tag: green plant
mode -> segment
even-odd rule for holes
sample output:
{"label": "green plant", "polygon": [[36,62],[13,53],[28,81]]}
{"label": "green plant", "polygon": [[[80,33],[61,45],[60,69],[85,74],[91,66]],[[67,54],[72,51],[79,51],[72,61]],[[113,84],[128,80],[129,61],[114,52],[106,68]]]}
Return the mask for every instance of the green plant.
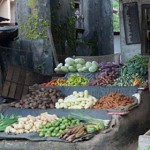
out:
{"label": "green plant", "polygon": [[[120,30],[119,18],[119,14],[113,14],[113,28],[114,32],[119,32]],[[114,0],[113,7],[115,9],[119,11],[119,0]]]}
{"label": "green plant", "polygon": [[136,149],[139,150],[150,150],[150,146],[148,146],[148,147],[144,149],[140,148]]}
{"label": "green plant", "polygon": [[43,18],[39,16],[37,8],[36,9],[37,1],[35,0],[28,0],[27,2],[27,6],[31,9],[31,13],[29,17],[21,24],[19,29],[20,33],[24,35],[25,38],[30,40],[43,39],[48,39],[47,31],[47,27],[50,26],[49,23],[49,21],[44,19]]}

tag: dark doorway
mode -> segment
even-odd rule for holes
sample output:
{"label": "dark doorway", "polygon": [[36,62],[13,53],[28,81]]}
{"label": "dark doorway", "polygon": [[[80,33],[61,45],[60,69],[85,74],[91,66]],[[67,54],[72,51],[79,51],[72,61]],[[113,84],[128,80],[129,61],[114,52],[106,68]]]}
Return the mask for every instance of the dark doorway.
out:
{"label": "dark doorway", "polygon": [[149,5],[145,4],[143,5],[142,6],[142,54],[148,54],[149,56],[150,52],[150,3]]}

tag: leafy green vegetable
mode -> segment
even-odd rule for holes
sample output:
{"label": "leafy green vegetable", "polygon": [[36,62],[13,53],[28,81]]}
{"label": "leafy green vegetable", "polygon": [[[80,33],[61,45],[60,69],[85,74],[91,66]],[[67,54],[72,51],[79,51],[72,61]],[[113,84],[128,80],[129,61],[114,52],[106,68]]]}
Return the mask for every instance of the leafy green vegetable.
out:
{"label": "leafy green vegetable", "polygon": [[103,120],[99,119],[96,119],[92,117],[85,115],[84,115],[80,113],[71,113],[69,116],[73,118],[78,119],[82,121],[86,121],[85,122],[94,124],[98,125],[100,129],[106,128],[105,127]]}
{"label": "leafy green vegetable", "polygon": [[9,115],[3,116],[5,115],[0,114],[0,132],[1,132],[5,131],[6,127],[7,127],[18,121],[19,116],[14,115],[8,116]]}
{"label": "leafy green vegetable", "polygon": [[146,77],[148,73],[148,66],[149,58],[150,58],[149,56],[141,55],[135,55],[135,56],[125,63],[123,67],[121,69],[121,75],[124,76],[128,74],[130,75],[134,74],[139,76]]}

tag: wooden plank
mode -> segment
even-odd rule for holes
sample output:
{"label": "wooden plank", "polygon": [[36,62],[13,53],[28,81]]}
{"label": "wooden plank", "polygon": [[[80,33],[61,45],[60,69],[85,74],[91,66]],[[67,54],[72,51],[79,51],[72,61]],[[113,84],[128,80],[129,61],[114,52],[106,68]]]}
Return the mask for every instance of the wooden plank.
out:
{"label": "wooden plank", "polygon": [[9,81],[5,81],[2,91],[2,95],[3,97],[7,97],[9,92],[10,86],[10,82]]}
{"label": "wooden plank", "polygon": [[20,98],[23,98],[27,93],[28,95],[29,90],[28,86],[24,86],[23,88],[22,97]]}
{"label": "wooden plank", "polygon": [[54,61],[56,66],[60,63],[58,61],[58,57],[56,51],[56,50],[53,39],[51,29],[52,28],[48,27],[48,35],[51,47],[53,56],[54,57]]}
{"label": "wooden plank", "polygon": [[20,84],[24,84],[25,83],[26,71],[25,69],[22,69],[21,68],[19,77],[18,82]]}
{"label": "wooden plank", "polygon": [[20,69],[21,68],[18,67],[14,68],[13,76],[12,77],[12,81],[16,83],[18,82],[20,73]]}
{"label": "wooden plank", "polygon": [[11,83],[8,96],[10,98],[14,98],[15,96],[16,89],[17,85],[16,83]]}
{"label": "wooden plank", "polygon": [[32,76],[32,73],[30,71],[26,71],[25,81],[25,85],[30,85],[31,80]]}
{"label": "wooden plank", "polygon": [[12,66],[8,66],[8,72],[7,70],[6,80],[11,81],[13,74],[14,67]]}
{"label": "wooden plank", "polygon": [[23,86],[18,84],[16,89],[15,98],[16,99],[18,100],[21,99],[23,90]]}

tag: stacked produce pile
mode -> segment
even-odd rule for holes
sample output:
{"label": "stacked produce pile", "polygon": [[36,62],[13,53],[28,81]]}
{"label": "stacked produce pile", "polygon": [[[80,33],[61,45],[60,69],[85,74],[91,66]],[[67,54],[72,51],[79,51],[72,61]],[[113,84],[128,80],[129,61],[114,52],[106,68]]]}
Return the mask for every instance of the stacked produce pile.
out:
{"label": "stacked produce pile", "polygon": [[91,81],[89,85],[95,86],[96,85],[103,86],[110,85],[114,83],[115,79],[119,77],[119,71],[120,65],[116,64],[112,62],[104,62],[106,63],[101,63],[99,66],[99,71],[100,71],[99,75],[98,75]]}
{"label": "stacked produce pile", "polygon": [[73,74],[69,76],[66,82],[66,85],[69,86],[83,86],[88,85],[89,81],[88,78],[85,77],[81,75],[77,74]]}
{"label": "stacked produce pile", "polygon": [[39,134],[39,136],[46,137],[48,136],[53,137],[58,137],[68,128],[73,126],[80,125],[82,124],[80,120],[79,119],[75,119],[70,117],[63,117],[51,123],[49,123],[40,127]]}
{"label": "stacked produce pile", "polygon": [[87,134],[93,134],[97,133],[101,130],[105,128],[104,122],[100,119],[96,119],[89,116],[87,116],[80,114],[76,114],[72,113],[70,116],[71,118],[75,118],[80,120],[86,123],[86,124],[79,125],[71,127],[63,132],[60,136],[60,138],[66,140],[70,142],[73,141],[78,138],[83,137]]}
{"label": "stacked produce pile", "polygon": [[[0,125],[1,132],[6,132],[4,133],[13,135],[19,134],[23,134],[34,133],[38,133],[39,137],[55,137],[71,142],[77,139],[82,138],[89,135],[89,134],[94,136],[97,133],[104,129],[110,123],[107,121],[103,120],[94,118],[89,116],[77,113],[72,113],[65,117],[58,118],[55,114],[52,115],[45,112],[46,113],[43,113],[38,116],[33,116],[29,115],[25,117],[11,116],[4,117],[0,119],[1,122]],[[107,125],[106,126],[106,121],[107,123]]]}
{"label": "stacked produce pile", "polygon": [[132,104],[134,102],[132,98],[124,95],[120,93],[114,93],[116,92],[112,93],[111,93],[106,96],[104,96],[98,100],[92,108],[95,109],[107,109],[116,108],[120,106],[126,106]]}
{"label": "stacked produce pile", "polygon": [[80,75],[77,73],[73,74],[72,74],[66,79],[61,79],[59,78],[51,81],[47,83],[42,83],[41,86],[84,86],[89,84],[89,82],[88,78],[84,77],[85,76]]}
{"label": "stacked produce pile", "polygon": [[148,73],[148,68],[149,56],[141,55],[135,55],[135,56],[125,63],[123,67],[121,69],[121,76],[114,82],[114,86],[144,86],[148,83],[146,81]]}
{"label": "stacked produce pile", "polygon": [[69,57],[65,59],[65,64],[63,65],[62,63],[58,64],[58,65],[55,69],[54,68],[55,72],[59,73],[62,72],[66,73],[71,72],[90,72],[92,73],[97,71],[98,69],[98,63],[95,61],[89,62],[88,60],[87,63],[84,59],[80,58],[75,59],[71,58],[70,59]]}
{"label": "stacked produce pile", "polygon": [[146,87],[146,80],[142,77],[135,74],[128,74],[121,76],[115,80],[114,84],[112,85],[115,86],[140,86],[145,85]]}
{"label": "stacked produce pile", "polygon": [[80,92],[74,91],[73,94],[70,95],[63,99],[59,99],[57,103],[56,102],[55,106],[57,109],[63,108],[70,109],[87,109],[89,108],[96,103],[97,99],[94,97],[90,95],[89,94],[87,90],[86,90],[82,92]]}
{"label": "stacked produce pile", "polygon": [[77,125],[79,126],[75,126],[71,127],[68,129],[62,134],[60,136],[61,139],[71,142],[78,138],[79,138],[87,134],[86,129],[87,128],[83,125]]}
{"label": "stacked produce pile", "polygon": [[59,98],[63,98],[64,96],[59,90],[52,88],[46,89],[42,88],[39,90],[37,90],[26,95],[25,98],[20,100],[21,101],[16,101],[11,103],[11,106],[19,108],[26,108],[37,109],[35,108],[39,109],[54,108],[55,104],[58,100]]}
{"label": "stacked produce pile", "polygon": [[53,121],[60,119],[55,115],[51,115],[47,113],[44,113],[40,114],[41,115],[35,117],[30,115],[29,115],[26,117],[21,117],[19,118],[17,123],[10,125],[12,126],[7,126],[7,128],[5,130],[6,133],[12,133],[16,134],[29,133],[39,132],[39,127],[42,127],[40,126],[45,125],[50,122],[55,122]]}
{"label": "stacked produce pile", "polygon": [[66,79],[63,79],[59,78],[57,79],[51,80],[50,82],[39,84],[42,86],[64,86],[66,83]]}

